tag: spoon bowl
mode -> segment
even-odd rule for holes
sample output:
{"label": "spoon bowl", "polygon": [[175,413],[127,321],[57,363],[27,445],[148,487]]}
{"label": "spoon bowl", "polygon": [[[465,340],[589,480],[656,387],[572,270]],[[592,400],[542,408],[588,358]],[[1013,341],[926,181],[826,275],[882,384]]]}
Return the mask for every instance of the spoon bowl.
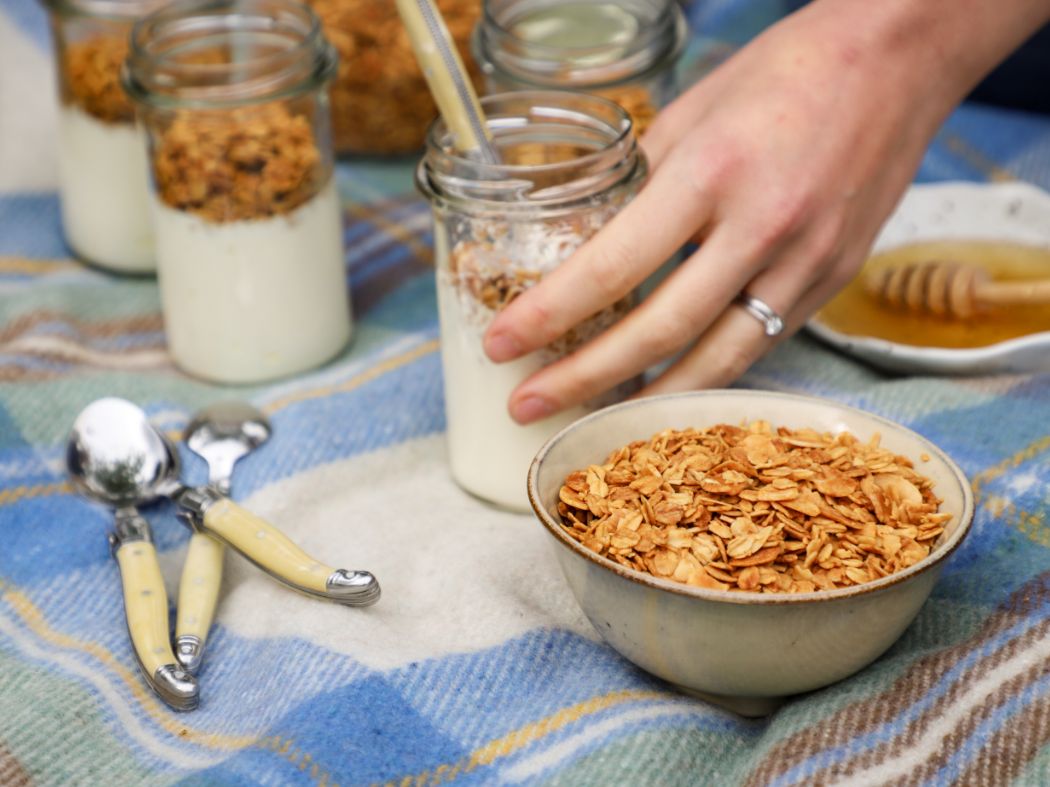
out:
{"label": "spoon bowl", "polygon": [[160,486],[178,475],[178,458],[170,450],[161,436],[145,419],[140,409],[130,402],[115,398],[104,398],[91,403],[76,418],[68,441],[66,456],[67,468],[76,489],[87,496],[117,508],[146,503],[158,496]]}
{"label": "spoon bowl", "polygon": [[184,440],[191,450],[206,460],[209,468],[209,483],[229,495],[232,472],[236,462],[268,440],[272,432],[271,423],[261,411],[247,403],[235,401],[223,401],[206,406],[194,416],[184,433]]}

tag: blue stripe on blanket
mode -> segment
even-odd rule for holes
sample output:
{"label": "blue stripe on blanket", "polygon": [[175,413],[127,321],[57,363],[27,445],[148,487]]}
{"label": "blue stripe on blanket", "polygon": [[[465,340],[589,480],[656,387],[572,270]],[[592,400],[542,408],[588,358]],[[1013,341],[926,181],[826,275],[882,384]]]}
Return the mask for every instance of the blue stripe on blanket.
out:
{"label": "blue stripe on blanket", "polygon": [[54,258],[70,256],[70,252],[64,241],[61,230],[58,195],[54,193],[33,193],[35,194],[0,195],[0,224],[4,229],[0,236],[0,255],[15,255],[36,258]]}
{"label": "blue stripe on blanket", "polygon": [[30,39],[43,48],[48,47],[50,43],[47,16],[41,3],[31,0],[0,0],[0,13],[6,17],[17,27],[27,33]]}

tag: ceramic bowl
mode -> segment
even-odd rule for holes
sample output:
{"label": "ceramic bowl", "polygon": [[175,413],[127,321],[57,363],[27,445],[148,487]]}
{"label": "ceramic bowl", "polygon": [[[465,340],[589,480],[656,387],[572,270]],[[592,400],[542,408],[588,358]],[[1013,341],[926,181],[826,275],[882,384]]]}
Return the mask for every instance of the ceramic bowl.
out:
{"label": "ceramic bowl", "polygon": [[[958,240],[1003,241],[1050,249],[1050,194],[1033,185],[1017,182],[990,184],[962,182],[913,185],[881,230],[873,248],[873,254],[924,241]],[[810,332],[828,344],[884,370],[902,373],[930,373],[944,375],[967,375],[1050,371],[1050,332],[1037,333],[982,347],[958,349],[901,344],[870,336],[845,334],[825,323],[818,312],[805,326]]]}
{"label": "ceramic bowl", "polygon": [[[538,519],[553,538],[556,558],[579,605],[601,636],[624,657],[654,675],[747,715],[760,715],[774,708],[778,698],[823,687],[857,672],[882,654],[904,631],[928,597],[946,559],[966,537],[973,515],[973,498],[966,476],[945,453],[920,435],[881,417],[823,399],[773,392],[722,389],[632,400],[597,412],[575,422],[550,439],[535,457],[528,475],[528,494]],[[760,418],[774,425],[836,433],[848,430],[864,442],[879,432],[883,446],[914,461],[918,471],[935,481],[934,490],[952,516],[928,557],[906,570],[860,586],[801,594],[769,594],[701,589],[630,570],[583,547],[563,531],[557,513],[558,492],[568,473],[603,461],[610,451],[668,428],[705,428],[720,423],[738,424]]]}

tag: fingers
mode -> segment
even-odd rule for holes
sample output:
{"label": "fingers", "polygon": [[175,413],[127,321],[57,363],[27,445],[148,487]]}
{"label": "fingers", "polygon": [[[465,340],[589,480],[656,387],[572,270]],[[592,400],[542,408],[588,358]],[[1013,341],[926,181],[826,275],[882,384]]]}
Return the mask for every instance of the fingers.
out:
{"label": "fingers", "polygon": [[679,97],[661,110],[640,141],[642,147],[652,168],[657,170],[681,139],[682,129],[695,128],[708,110],[708,102],[704,96],[709,92],[707,80],[702,80],[691,87]]}
{"label": "fingers", "polygon": [[707,329],[763,263],[759,246],[743,254],[741,244],[729,230],[714,232],[704,246],[674,272],[638,307],[616,324],[572,354],[543,369],[527,380],[512,394],[509,406],[512,417],[524,423],[592,398],[596,393],[610,389],[681,350]]}
{"label": "fingers", "polygon": [[680,168],[666,166],[655,172],[651,181],[634,200],[567,260],[539,283],[517,298],[497,316],[486,333],[484,347],[490,358],[497,362],[507,361],[547,345],[578,323],[626,296],[679,249],[707,220],[710,213],[710,197]]}
{"label": "fingers", "polygon": [[746,288],[749,293],[762,299],[784,319],[784,331],[776,337],[765,336],[763,324],[738,305],[730,306],[703,335],[692,348],[638,394],[642,396],[704,388],[724,387],[740,377],[761,357],[778,343],[785,340],[804,325],[807,319],[840,289],[843,283],[839,275],[810,277],[802,287],[802,280],[790,274],[791,266],[776,266],[758,277]]}

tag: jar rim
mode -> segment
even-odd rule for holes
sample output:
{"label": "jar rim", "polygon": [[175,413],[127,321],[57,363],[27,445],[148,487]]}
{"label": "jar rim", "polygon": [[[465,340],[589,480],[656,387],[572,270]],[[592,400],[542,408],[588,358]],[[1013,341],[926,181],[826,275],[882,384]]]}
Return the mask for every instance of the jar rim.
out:
{"label": "jar rim", "polygon": [[[260,103],[292,97],[322,86],[334,76],[338,55],[324,37],[318,17],[309,7],[295,0],[182,0],[163,6],[136,21],[130,34],[130,51],[121,73],[123,88],[135,102],[165,108],[218,108]],[[248,52],[248,56],[217,63],[180,62],[180,56],[220,45],[234,52]],[[274,51],[254,52],[253,42],[270,44]]]}
{"label": "jar rim", "polygon": [[[451,134],[441,119],[437,117],[428,130],[425,154],[417,166],[415,177],[417,188],[433,204],[501,211],[565,208],[592,198],[596,191],[614,188],[648,174],[645,158],[635,139],[630,115],[613,101],[592,94],[553,90],[530,90],[489,95],[481,98],[482,109],[497,148],[512,135],[520,135],[530,128],[558,126],[564,133],[577,132],[601,143],[582,155],[550,163],[487,163],[451,149]],[[576,175],[560,187],[535,188],[537,182],[556,180],[559,175]],[[516,142],[530,142],[527,137]]]}
{"label": "jar rim", "polygon": [[42,5],[53,13],[97,18],[120,22],[132,23],[143,16],[164,6],[170,0],[41,0]]}
{"label": "jar rim", "polygon": [[[474,29],[473,42],[476,57],[484,70],[502,71],[516,80],[539,87],[570,87],[576,89],[601,89],[644,77],[667,67],[682,55],[688,35],[688,27],[684,13],[676,0],[656,0],[661,4],[658,12],[630,42],[621,56],[607,62],[586,65],[587,58],[608,52],[610,45],[600,44],[585,46],[558,46],[531,41],[517,34],[513,24],[521,17],[512,15],[517,7],[540,9],[557,6],[557,0],[548,3],[525,0],[509,0],[503,8],[497,9],[497,3],[485,0],[481,18]],[[585,5],[602,5],[601,0],[582,0]],[[497,16],[498,11],[506,11],[506,20]],[[576,65],[566,66],[574,60]]]}

